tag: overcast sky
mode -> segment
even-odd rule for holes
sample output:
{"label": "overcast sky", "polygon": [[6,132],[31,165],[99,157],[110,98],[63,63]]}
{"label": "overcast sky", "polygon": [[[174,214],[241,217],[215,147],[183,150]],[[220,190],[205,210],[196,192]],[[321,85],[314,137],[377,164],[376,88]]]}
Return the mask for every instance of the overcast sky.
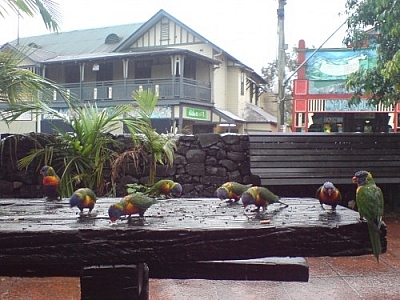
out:
{"label": "overcast sky", "polygon": [[[278,37],[277,32],[277,16],[278,0],[162,0],[139,1],[135,0],[114,0],[109,2],[94,0],[56,0],[60,5],[60,9],[63,15],[60,26],[62,31],[68,31],[133,23],[141,23],[146,21],[162,9],[180,21],[260,74],[261,68],[277,58]],[[285,41],[290,52],[297,44],[300,39],[304,39],[308,47],[318,47],[334,32],[338,29],[345,19],[338,14],[344,11],[346,0],[287,0],[285,7]],[[46,29],[40,17],[32,18],[25,17],[19,21],[19,37],[40,35],[49,33]],[[0,45],[13,40],[17,38],[18,26],[18,18],[13,15],[9,15],[4,19],[0,17]],[[323,47],[340,48],[346,27],[344,25]]]}

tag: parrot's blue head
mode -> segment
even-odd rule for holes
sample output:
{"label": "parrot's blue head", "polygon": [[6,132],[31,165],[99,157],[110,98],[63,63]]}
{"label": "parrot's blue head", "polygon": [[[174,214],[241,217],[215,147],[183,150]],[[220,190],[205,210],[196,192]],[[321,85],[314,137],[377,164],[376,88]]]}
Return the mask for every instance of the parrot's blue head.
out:
{"label": "parrot's blue head", "polygon": [[114,204],[110,206],[108,211],[109,217],[112,223],[119,219],[122,215],[122,210],[118,205]]}
{"label": "parrot's blue head", "polygon": [[49,168],[51,168],[50,166],[46,165],[42,167],[40,171],[40,174],[44,176],[47,176],[47,171],[48,173]]}
{"label": "parrot's blue head", "polygon": [[324,193],[330,196],[334,193],[335,189],[336,189],[332,182],[331,182],[328,181],[323,184],[323,189]]}
{"label": "parrot's blue head", "polygon": [[216,192],[218,198],[221,200],[227,199],[229,197],[228,192],[228,190],[224,187],[219,187]]}
{"label": "parrot's blue head", "polygon": [[182,193],[182,185],[180,183],[176,183],[171,190],[171,194],[175,197],[180,197]]}
{"label": "parrot's blue head", "polygon": [[80,189],[76,191],[72,195],[70,199],[69,197],[69,203],[70,207],[75,207],[73,206],[81,207],[84,200],[85,200],[86,194],[83,193],[81,189]]}
{"label": "parrot's blue head", "polygon": [[244,207],[246,208],[248,205],[255,204],[255,200],[252,195],[248,192],[244,192],[241,196],[242,202]]}
{"label": "parrot's blue head", "polygon": [[71,208],[79,205],[80,202],[81,204],[82,199],[80,197],[77,193],[74,193],[71,197],[69,201],[70,205]]}
{"label": "parrot's blue head", "polygon": [[370,172],[363,170],[362,170],[355,173],[352,179],[352,182],[358,184],[358,185],[362,185],[366,183],[369,180],[373,180],[372,175]]}

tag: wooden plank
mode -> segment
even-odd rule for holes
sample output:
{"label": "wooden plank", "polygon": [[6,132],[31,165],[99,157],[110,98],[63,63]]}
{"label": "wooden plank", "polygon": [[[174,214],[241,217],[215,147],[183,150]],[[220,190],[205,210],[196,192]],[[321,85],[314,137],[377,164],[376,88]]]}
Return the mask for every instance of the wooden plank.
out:
{"label": "wooden plank", "polygon": [[[284,168],[289,169],[295,166],[297,168],[317,168],[321,169],[321,163],[325,168],[325,169],[329,168],[331,172],[338,172],[343,168],[355,170],[360,170],[364,167],[366,167],[370,170],[375,169],[373,168],[379,169],[379,173],[388,174],[400,174],[400,166],[393,165],[393,162],[391,166],[389,161],[385,162],[378,161],[372,162],[354,160],[356,161],[326,161],[317,160],[313,161],[301,161],[293,163],[293,161],[283,161],[279,162],[275,161],[258,161],[256,165],[252,169],[264,169],[268,170],[272,168]],[[347,175],[349,176],[353,176],[354,172]],[[342,172],[343,176],[347,173]],[[372,173],[375,174],[376,172]]]}
{"label": "wooden plank", "polygon": [[256,155],[251,155],[250,160],[252,162],[258,163],[259,162],[298,162],[300,157],[301,157],[301,161],[305,161],[309,162],[326,160],[327,158],[331,162],[345,162],[357,160],[357,161],[369,163],[370,162],[376,162],[388,164],[391,162],[397,166],[400,164],[400,155],[374,156],[375,160],[374,161],[370,160],[371,156],[357,155],[336,156],[316,155],[303,154],[300,156],[298,155],[295,156],[291,155],[284,155],[280,153],[261,153]]}
{"label": "wooden plank", "polygon": [[[281,257],[341,256],[371,254],[371,250],[366,223],[359,220],[358,213],[343,207],[338,207],[336,214],[321,210],[318,201],[312,198],[283,198],[289,206],[284,208],[278,204],[270,205],[265,215],[261,215],[245,210],[238,204],[229,205],[217,199],[172,199],[160,201],[147,211],[144,225],[135,219],[129,223],[125,220],[111,226],[107,215],[108,207],[120,199],[100,198],[95,208],[96,216],[80,218],[75,211],[69,208],[67,199],[56,203],[39,199],[0,199],[0,274],[9,266],[24,266],[35,265],[44,268],[61,265],[68,269],[78,269],[86,266],[129,264],[141,262],[152,263],[249,259],[274,256]],[[269,218],[270,224],[261,224],[260,219]],[[386,249],[385,236],[383,236],[383,249]]]}
{"label": "wooden plank", "polygon": [[380,178],[391,178],[398,179],[397,174],[397,168],[391,168],[369,167],[366,165],[361,165],[354,167],[341,166],[341,168],[334,168],[334,167],[325,169],[321,166],[297,167],[298,166],[287,167],[283,166],[274,168],[275,167],[258,167],[252,168],[252,173],[257,175],[270,177],[285,176],[287,175],[293,177],[313,177],[330,176],[335,175],[341,177],[345,179],[350,179],[349,184],[351,183],[351,179],[355,172],[362,169],[366,169],[370,171],[373,175],[375,179]]}
{"label": "wooden plank", "polygon": [[[362,144],[364,143],[356,144],[347,144],[325,143],[299,143],[292,142],[288,143],[262,143],[260,144],[250,143],[252,149],[258,149],[268,151],[268,150],[279,149],[278,151],[287,150],[310,150],[308,149],[316,150],[335,151],[339,151],[358,152],[375,150],[378,151],[389,151],[395,149],[397,145],[392,145],[385,144],[381,145],[373,144]],[[389,146],[394,146],[390,148]]]}
{"label": "wooden plank", "polygon": [[299,154],[310,155],[314,154],[327,156],[337,154],[355,155],[372,156],[393,155],[395,156],[399,154],[397,150],[399,148],[386,148],[380,149],[372,148],[348,149],[321,147],[317,148],[310,146],[312,145],[307,144],[302,147],[298,144],[292,144],[291,147],[284,147],[281,145],[267,145],[270,147],[261,147],[250,145],[250,151],[251,155],[288,155]]}
{"label": "wooden plank", "polygon": [[[287,177],[273,178],[265,178],[265,177],[261,179],[261,186],[265,186],[268,187],[272,185],[288,185],[288,183],[292,184],[293,186],[298,185],[320,185],[326,181],[330,181],[336,184],[340,184],[349,185],[348,179],[342,177],[326,176],[316,177],[312,178],[308,177],[291,177]],[[395,178],[377,178],[376,181],[377,184],[399,184],[399,180]]]}
{"label": "wooden plank", "polygon": [[266,258],[243,260],[207,261],[198,262],[178,263],[167,263],[160,265],[149,265],[150,271],[150,278],[196,279],[223,280],[259,280],[282,281],[298,281],[307,282],[309,278],[309,267],[307,261],[301,257],[270,257]]}
{"label": "wooden plank", "polygon": [[[259,168],[261,169],[254,168],[252,173],[258,175],[263,178],[277,178],[281,177],[302,178],[308,178],[335,177],[339,177],[343,179],[348,181],[349,184],[352,184],[352,177],[356,171],[361,170],[358,168],[348,168],[342,167],[341,170],[335,169],[328,170],[322,171],[317,167],[303,168],[299,168],[294,168]],[[378,173],[372,168],[368,168],[371,173],[373,174],[375,179],[382,178],[391,178],[388,176],[395,176],[397,172],[388,172]],[[393,177],[393,179],[399,181],[399,177]]]}
{"label": "wooden plank", "polygon": [[400,145],[400,136],[396,133],[330,133],[310,133],[274,133],[250,134],[250,142],[261,142],[266,141],[285,142],[289,139],[293,141],[300,141],[311,142],[317,140],[323,141],[326,140],[331,140],[340,143],[353,142],[357,143],[362,142],[380,142],[391,143]]}
{"label": "wooden plank", "polygon": [[[308,281],[309,271],[309,267],[305,259],[301,257],[268,257],[264,258],[241,260],[232,260],[189,262],[175,262],[152,263],[148,264],[150,269],[149,278],[191,279],[230,280],[265,280],[288,281]],[[1,275],[15,277],[81,277],[82,281],[82,269],[67,265],[49,265],[44,268],[43,265],[23,264],[15,264],[2,266]],[[116,278],[117,274],[110,271],[118,266],[106,266],[102,265],[100,269],[109,271],[105,272]],[[86,271],[84,276],[89,276],[87,270],[95,268],[100,268],[100,266],[85,267]],[[99,277],[103,277],[102,272],[99,272]],[[85,284],[91,285],[90,281]],[[91,288],[87,287],[88,291]]]}

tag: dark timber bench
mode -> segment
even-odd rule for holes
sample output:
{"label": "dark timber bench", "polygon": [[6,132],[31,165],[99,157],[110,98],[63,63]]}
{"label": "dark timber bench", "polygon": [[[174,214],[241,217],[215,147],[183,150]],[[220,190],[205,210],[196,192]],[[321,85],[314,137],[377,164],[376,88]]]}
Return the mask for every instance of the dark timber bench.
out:
{"label": "dark timber bench", "polygon": [[[135,218],[129,223],[125,220],[111,226],[107,214],[108,207],[120,199],[100,198],[96,204],[93,216],[80,217],[75,210],[70,210],[67,199],[60,202],[49,202],[42,199],[0,199],[0,276],[80,276],[82,299],[148,299],[148,278],[192,278],[250,280],[308,280],[308,264],[301,257],[332,256],[347,256],[371,254],[371,250],[366,223],[359,220],[358,212],[339,206],[336,213],[321,210],[315,198],[282,198],[288,207],[277,204],[270,205],[264,216],[243,209],[239,204],[228,204],[216,199],[172,199],[160,201],[147,211],[144,225]],[[384,253],[386,250],[386,228],[381,237]]]}
{"label": "dark timber bench", "polygon": [[394,133],[289,133],[272,133],[270,134],[253,134],[249,135],[250,143],[250,161],[252,174],[260,176],[260,185],[269,187],[284,195],[291,196],[289,192],[294,192],[296,196],[300,196],[300,191],[304,192],[301,196],[314,196],[316,188],[326,181],[331,181],[341,189],[346,203],[355,197],[355,186],[350,180],[357,170],[368,170],[372,173],[377,183],[384,191],[385,200],[396,208],[398,204],[398,199],[400,179],[400,134]]}

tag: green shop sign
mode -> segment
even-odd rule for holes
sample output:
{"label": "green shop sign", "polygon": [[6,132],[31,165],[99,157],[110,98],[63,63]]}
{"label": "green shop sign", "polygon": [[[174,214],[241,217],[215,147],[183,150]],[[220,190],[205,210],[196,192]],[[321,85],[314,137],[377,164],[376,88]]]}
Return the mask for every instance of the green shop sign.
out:
{"label": "green shop sign", "polygon": [[199,109],[190,108],[186,108],[186,117],[198,119],[202,119],[203,120],[207,119],[207,110]]}

